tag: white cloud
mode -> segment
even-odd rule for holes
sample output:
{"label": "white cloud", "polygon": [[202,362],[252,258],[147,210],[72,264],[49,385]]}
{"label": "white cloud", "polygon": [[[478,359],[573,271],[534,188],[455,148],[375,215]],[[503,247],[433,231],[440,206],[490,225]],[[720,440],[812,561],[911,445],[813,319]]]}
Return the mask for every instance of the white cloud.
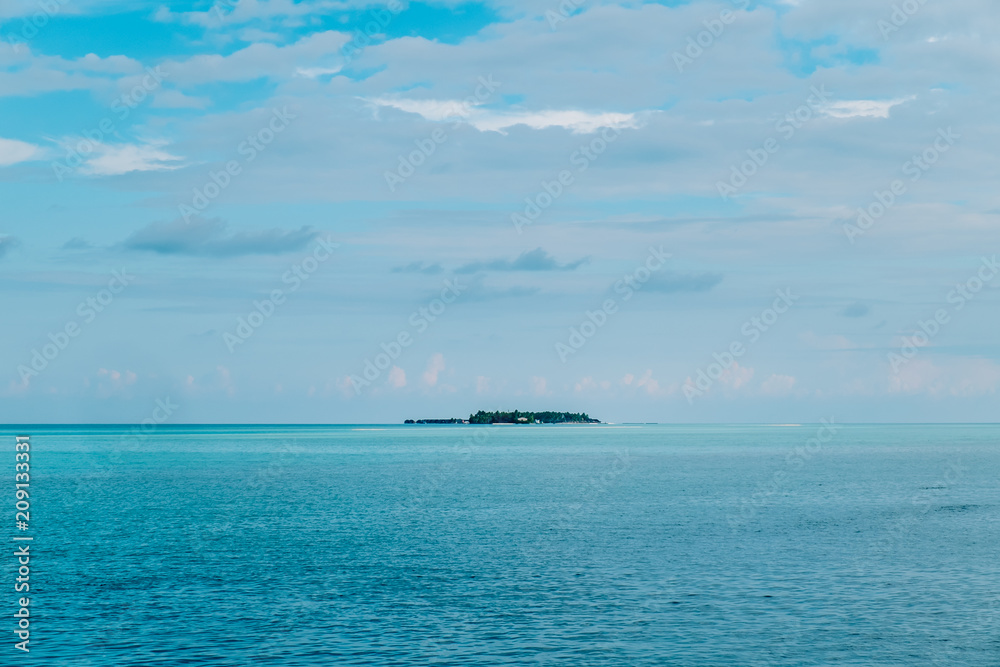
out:
{"label": "white cloud", "polygon": [[98,143],[81,168],[81,172],[89,175],[102,176],[120,175],[135,171],[156,171],[176,169],[182,165],[174,164],[182,159],[161,149],[163,142],[142,144],[126,144],[116,145]]}
{"label": "white cloud", "polygon": [[738,389],[748,383],[752,378],[755,372],[753,368],[740,366],[739,362],[734,362],[734,364],[725,370],[719,379],[720,383],[733,389]]}
{"label": "white cloud", "polygon": [[653,371],[649,368],[636,383],[636,386],[644,388],[648,394],[652,395],[658,392],[660,386],[658,381],[652,378]]}
{"label": "white cloud", "polygon": [[890,110],[894,107],[915,99],[915,95],[908,97],[884,101],[868,100],[839,101],[831,102],[824,106],[823,111],[829,117],[844,119],[855,118],[880,118],[887,119],[890,115]]}
{"label": "white cloud", "polygon": [[162,90],[157,93],[149,106],[156,108],[166,108],[177,109],[184,108],[203,109],[209,107],[212,103],[210,99],[203,97],[197,97],[189,96],[175,90]]}
{"label": "white cloud", "polygon": [[314,79],[318,78],[325,75],[332,75],[341,71],[342,67],[338,66],[336,67],[327,68],[317,67],[298,67],[295,71],[295,75],[300,77]]}
{"label": "white cloud", "polygon": [[994,394],[1000,386],[1000,365],[987,359],[957,358],[938,363],[926,358],[916,358],[900,366],[898,373],[893,373],[890,367],[889,392],[895,394],[925,394],[933,396],[974,396]]}
{"label": "white cloud", "polygon": [[397,366],[393,366],[388,375],[388,384],[394,388],[401,388],[405,387],[407,383],[405,371]]}
{"label": "white cloud", "polygon": [[438,377],[441,371],[445,370],[445,363],[443,354],[439,353],[435,353],[431,357],[428,362],[427,368],[423,374],[423,379],[426,385],[433,387],[438,383]]}
{"label": "white cloud", "polygon": [[178,22],[198,25],[209,28],[217,28],[224,26],[242,25],[252,21],[264,20],[290,26],[300,25],[304,17],[344,8],[345,3],[324,1],[314,2],[295,2],[291,0],[241,0],[237,2],[224,2],[216,3],[214,8],[206,11],[174,12],[165,6],[161,6],[154,16],[155,20],[162,22]]}
{"label": "white cloud", "polygon": [[32,159],[39,152],[39,148],[31,144],[16,140],[0,138],[0,167],[7,166]]}
{"label": "white cloud", "polygon": [[532,393],[538,396],[542,396],[547,394],[547,382],[546,378],[536,376],[531,378]]}
{"label": "white cloud", "polygon": [[634,113],[603,112],[596,113],[574,110],[514,111],[501,111],[471,106],[467,102],[456,100],[419,100],[404,98],[380,97],[368,100],[377,106],[393,108],[409,113],[417,114],[428,120],[438,122],[448,120],[463,122],[481,131],[493,131],[503,134],[505,130],[518,125],[523,125],[533,129],[544,129],[552,127],[560,127],[578,134],[592,133],[602,128],[626,129],[639,127],[639,121]]}

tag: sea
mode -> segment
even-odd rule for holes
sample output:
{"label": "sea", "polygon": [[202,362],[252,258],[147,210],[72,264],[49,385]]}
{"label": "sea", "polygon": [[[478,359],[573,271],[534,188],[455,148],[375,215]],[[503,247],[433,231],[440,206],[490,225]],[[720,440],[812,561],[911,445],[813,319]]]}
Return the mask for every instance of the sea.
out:
{"label": "sea", "polygon": [[[2,665],[254,665],[421,666],[476,665],[659,666],[1000,665],[1000,425],[846,425],[829,423],[780,425],[236,426],[2,426],[8,547],[2,560]],[[30,653],[16,650],[17,568],[14,546],[30,543]],[[30,435],[30,528],[15,529],[14,435]]]}

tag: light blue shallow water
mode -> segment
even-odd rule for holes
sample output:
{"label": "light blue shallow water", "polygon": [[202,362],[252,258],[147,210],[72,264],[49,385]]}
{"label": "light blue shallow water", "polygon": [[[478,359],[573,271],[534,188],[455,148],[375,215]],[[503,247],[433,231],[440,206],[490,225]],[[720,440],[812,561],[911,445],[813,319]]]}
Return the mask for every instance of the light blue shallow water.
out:
{"label": "light blue shallow water", "polygon": [[[816,426],[746,427],[613,426],[417,427],[174,427],[135,441],[118,428],[17,428],[32,435],[32,653],[26,662],[5,646],[3,664],[99,665],[1000,665],[1000,426],[843,426],[830,438]],[[11,479],[0,483],[13,488],[13,433],[3,428]],[[13,558],[2,561],[4,582],[14,581]],[[5,582],[4,608],[13,609],[15,595]]]}

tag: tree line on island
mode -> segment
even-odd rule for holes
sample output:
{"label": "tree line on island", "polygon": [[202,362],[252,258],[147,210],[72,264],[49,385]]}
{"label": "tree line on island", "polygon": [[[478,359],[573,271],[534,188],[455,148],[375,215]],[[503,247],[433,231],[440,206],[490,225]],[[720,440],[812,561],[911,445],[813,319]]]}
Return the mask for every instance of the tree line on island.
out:
{"label": "tree line on island", "polygon": [[510,412],[499,411],[491,412],[480,410],[465,420],[456,418],[448,419],[435,419],[405,420],[405,424],[459,424],[463,423],[474,424],[532,424],[536,423],[545,424],[576,423],[601,423],[598,419],[591,418],[585,413],[555,412],[551,411],[533,412],[522,412],[517,410]]}

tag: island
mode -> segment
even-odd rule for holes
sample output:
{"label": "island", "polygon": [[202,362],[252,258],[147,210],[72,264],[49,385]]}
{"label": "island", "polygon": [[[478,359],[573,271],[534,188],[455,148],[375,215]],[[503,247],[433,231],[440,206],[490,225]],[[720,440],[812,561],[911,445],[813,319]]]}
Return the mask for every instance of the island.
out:
{"label": "island", "polygon": [[550,411],[536,412],[521,412],[516,410],[512,412],[489,412],[481,411],[469,416],[469,424],[550,424],[573,423],[601,423],[600,420],[591,418],[585,413],[554,412]]}
{"label": "island", "polygon": [[468,420],[465,420],[457,418],[451,418],[447,419],[420,419],[416,420],[410,419],[405,420],[404,423],[408,425],[413,424],[469,424]]}
{"label": "island", "polygon": [[489,412],[480,410],[465,420],[459,418],[441,419],[406,419],[403,424],[529,424],[602,423],[597,419],[591,418],[585,413],[555,412],[551,411],[535,412],[523,412],[519,411],[505,412],[501,411]]}

